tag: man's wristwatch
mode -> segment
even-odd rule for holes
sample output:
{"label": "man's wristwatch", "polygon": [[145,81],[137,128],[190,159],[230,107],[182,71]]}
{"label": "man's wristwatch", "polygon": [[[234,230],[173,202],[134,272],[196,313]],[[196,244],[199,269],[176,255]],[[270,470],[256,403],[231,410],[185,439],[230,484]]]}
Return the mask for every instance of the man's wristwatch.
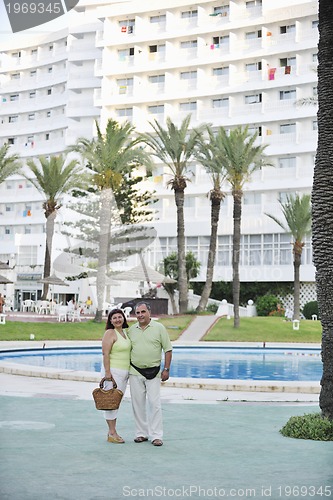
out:
{"label": "man's wristwatch", "polygon": [[170,369],[168,368],[164,368],[163,371],[165,371],[169,372]]}

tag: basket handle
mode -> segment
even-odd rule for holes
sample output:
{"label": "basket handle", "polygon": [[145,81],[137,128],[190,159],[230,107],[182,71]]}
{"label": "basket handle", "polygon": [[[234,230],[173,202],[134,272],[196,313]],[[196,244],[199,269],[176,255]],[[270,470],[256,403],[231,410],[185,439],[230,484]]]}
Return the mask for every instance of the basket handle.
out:
{"label": "basket handle", "polygon": [[117,388],[117,384],[114,379],[112,375],[111,374],[111,378],[109,378],[103,377],[101,380],[99,385],[101,389],[103,389],[104,383],[104,381],[108,380],[109,381],[111,380],[113,383],[113,388],[115,389]]}

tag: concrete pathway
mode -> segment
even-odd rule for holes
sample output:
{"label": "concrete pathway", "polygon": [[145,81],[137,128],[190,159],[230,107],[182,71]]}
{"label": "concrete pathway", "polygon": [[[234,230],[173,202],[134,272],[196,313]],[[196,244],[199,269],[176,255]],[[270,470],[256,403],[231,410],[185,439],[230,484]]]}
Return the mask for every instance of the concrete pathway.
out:
{"label": "concrete pathway", "polygon": [[214,315],[207,315],[199,316],[195,317],[186,330],[182,334],[176,342],[180,341],[183,342],[196,342],[202,339],[202,338],[219,318],[218,316]]}

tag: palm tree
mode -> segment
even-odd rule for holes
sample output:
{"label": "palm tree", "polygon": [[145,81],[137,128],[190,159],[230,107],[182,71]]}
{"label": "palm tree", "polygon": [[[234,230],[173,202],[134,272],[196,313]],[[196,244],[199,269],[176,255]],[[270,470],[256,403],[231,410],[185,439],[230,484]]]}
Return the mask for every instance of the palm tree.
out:
{"label": "palm tree", "polygon": [[213,187],[208,195],[211,203],[211,229],[209,250],[207,264],[206,279],[199,303],[196,309],[199,312],[205,309],[211,292],[213,280],[213,275],[216,256],[217,235],[221,204],[225,196],[221,188],[226,176],[221,159],[224,155],[223,133],[220,127],[215,135],[210,126],[207,126],[208,138],[208,143],[202,140],[195,155],[197,159],[205,168],[211,179]]}
{"label": "palm tree", "polygon": [[240,323],[239,314],[240,280],[239,273],[239,262],[240,248],[241,226],[242,204],[243,190],[244,184],[250,180],[252,174],[263,166],[269,164],[263,153],[266,146],[256,146],[255,142],[259,133],[252,135],[248,132],[248,127],[243,128],[240,125],[229,133],[222,127],[219,131],[221,144],[224,149],[224,154],[221,160],[222,165],[226,171],[226,180],[230,183],[233,200],[233,259],[232,263],[233,273],[233,292],[234,314],[234,327],[238,328]]}
{"label": "palm tree", "polygon": [[140,145],[141,138],[131,138],[135,128],[128,122],[121,124],[111,118],[107,123],[104,135],[96,122],[97,137],[92,140],[82,138],[78,139],[77,144],[69,149],[78,152],[87,162],[89,168],[93,174],[93,182],[99,191],[100,197],[99,222],[98,265],[96,282],[97,292],[97,309],[95,317],[96,322],[102,322],[103,307],[108,259],[110,243],[112,207],[116,207],[114,191],[120,187],[126,174],[132,171],[135,166],[146,165],[151,168],[151,159]]}
{"label": "palm tree", "polygon": [[4,144],[0,149],[0,184],[4,182],[7,178],[19,172],[21,168],[21,165],[19,161],[19,154],[11,154],[13,155],[8,154],[10,147],[8,144]]}
{"label": "palm tree", "polygon": [[169,116],[166,121],[166,130],[156,120],[149,124],[153,127],[154,133],[141,134],[143,141],[151,147],[153,154],[165,164],[170,169],[172,178],[168,183],[174,191],[175,201],[177,212],[177,244],[178,264],[179,312],[182,313],[186,312],[188,305],[188,285],[186,277],[185,244],[184,203],[185,191],[188,180],[188,164],[194,153],[202,133],[202,127],[190,130],[191,113],[182,122],[179,128],[172,121]]}
{"label": "palm tree", "polygon": [[302,252],[304,245],[304,239],[311,231],[311,196],[306,194],[302,196],[297,195],[295,196],[291,195],[287,197],[285,202],[280,201],[281,210],[284,216],[285,222],[270,214],[265,214],[268,216],[278,224],[282,229],[288,233],[291,233],[293,240],[293,252],[294,258],[293,262],[294,268],[294,306],[293,319],[300,320],[300,269]]}
{"label": "palm tree", "polygon": [[[58,156],[51,156],[49,160],[44,157],[40,157],[38,163],[31,159],[27,160],[27,165],[34,176],[34,179],[25,174],[25,176],[45,198],[43,205],[44,213],[46,220],[46,243],[44,263],[44,278],[49,277],[51,269],[52,244],[54,233],[54,225],[58,210],[61,208],[61,198],[64,194],[69,193],[75,188],[83,184],[82,169],[76,160],[72,160],[68,163],[63,155]],[[48,284],[44,283],[42,299],[46,299],[48,291]]]}
{"label": "palm tree", "polygon": [[315,165],[312,198],[312,216],[313,220],[312,229],[313,254],[316,271],[317,296],[322,326],[322,351],[323,371],[319,401],[322,415],[333,421],[333,296],[332,292],[333,274],[333,261],[332,257],[333,239],[333,208],[332,183],[333,133],[332,124],[333,102],[332,69],[331,61],[332,55],[333,26],[331,21],[333,14],[333,3],[329,0],[319,0],[319,12],[318,79],[318,144]]}

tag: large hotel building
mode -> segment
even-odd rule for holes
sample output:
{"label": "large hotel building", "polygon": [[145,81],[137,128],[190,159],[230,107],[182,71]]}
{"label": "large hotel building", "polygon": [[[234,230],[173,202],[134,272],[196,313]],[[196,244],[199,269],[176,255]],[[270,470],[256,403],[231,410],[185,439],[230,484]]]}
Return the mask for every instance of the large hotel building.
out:
{"label": "large hotel building", "polygon": [[[258,144],[268,145],[265,151],[273,165],[255,173],[245,186],[243,203],[240,276],[242,282],[293,282],[291,237],[265,214],[270,213],[282,218],[280,203],[290,194],[311,192],[317,138],[316,98],[317,79],[318,9],[317,0],[204,0],[196,4],[188,0],[103,2],[82,0],[68,16],[66,28],[44,35],[8,37],[8,44],[2,44],[0,56],[1,112],[0,144],[11,143],[11,152],[18,152],[23,160],[62,153],[80,137],[93,138],[95,119],[103,128],[110,117],[119,121],[130,120],[139,132],[153,131],[148,123],[157,119],[163,126],[168,116],[178,125],[190,112],[192,127],[204,123],[232,128],[242,124],[258,134]],[[42,288],[37,282],[42,272],[45,243],[45,218],[41,207],[42,197],[22,176],[12,176],[0,185],[0,260],[14,264],[12,292],[16,297],[35,298]],[[207,194],[211,188],[210,180],[203,167],[193,161],[190,166],[191,179],[186,190],[185,205],[186,248],[195,253],[202,264],[200,277],[204,280],[210,233],[210,206]],[[167,185],[169,178],[168,168],[157,161],[152,177],[146,178],[145,187],[157,193],[158,201],[154,205],[157,238],[145,253],[146,262],[153,268],[167,255],[176,249],[176,212],[173,193]],[[231,281],[231,266],[233,221],[232,214],[233,201],[229,186],[224,185],[226,195],[221,209],[214,280]],[[312,263],[311,236],[305,242],[301,269],[302,303],[315,298],[314,269]],[[122,269],[134,266],[135,260],[116,264]],[[55,255],[61,251],[61,237],[55,243]],[[59,212],[57,231],[65,216]]]}

